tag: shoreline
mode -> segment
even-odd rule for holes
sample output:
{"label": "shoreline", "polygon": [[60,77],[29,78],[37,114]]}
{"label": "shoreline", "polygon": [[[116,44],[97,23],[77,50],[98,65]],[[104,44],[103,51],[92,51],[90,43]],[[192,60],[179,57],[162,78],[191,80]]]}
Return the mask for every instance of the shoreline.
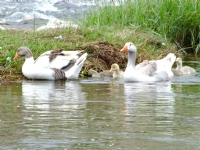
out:
{"label": "shoreline", "polygon": [[[29,47],[32,51],[35,59],[41,54],[46,51],[56,49],[63,48],[66,50],[83,50],[88,53],[87,61],[85,62],[81,72],[80,77],[88,77],[88,69],[93,69],[99,72],[110,69],[111,64],[118,63],[122,71],[125,67],[127,62],[127,54],[119,52],[126,42],[131,41],[135,43],[138,48],[138,53],[136,63],[142,62],[143,60],[148,59],[148,60],[159,59],[167,55],[169,52],[178,53],[175,45],[162,39],[158,36],[150,32],[139,30],[138,31],[133,28],[121,28],[123,29],[116,28],[117,30],[110,28],[105,28],[101,29],[97,28],[82,28],[66,27],[64,28],[59,28],[43,30],[39,31],[21,30],[1,30],[0,45],[3,48],[0,51],[0,71],[1,69],[0,78],[0,82],[9,81],[16,81],[24,78],[21,72],[21,68],[24,62],[24,58],[17,61],[12,61],[17,49],[22,46]],[[164,45],[161,43],[165,43]]]}

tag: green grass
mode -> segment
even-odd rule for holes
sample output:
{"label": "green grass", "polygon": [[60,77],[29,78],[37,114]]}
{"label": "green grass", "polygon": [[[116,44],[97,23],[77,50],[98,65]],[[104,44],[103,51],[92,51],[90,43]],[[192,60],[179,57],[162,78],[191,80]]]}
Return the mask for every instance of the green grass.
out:
{"label": "green grass", "polygon": [[163,38],[168,39],[177,44],[178,48],[184,50],[187,52],[199,53],[200,49],[200,4],[198,0],[130,0],[124,3],[123,3],[118,0],[120,4],[119,6],[107,5],[98,9],[92,10],[89,14],[85,16],[84,22],[84,26],[88,27],[95,26],[101,30],[102,27],[109,26],[114,26],[117,28],[122,28],[129,27],[133,26],[137,28],[141,28],[145,30],[152,30],[157,34],[162,36]]}
{"label": "green grass", "polygon": [[[193,0],[189,1],[185,0],[174,1],[166,0],[153,0],[149,1],[145,0],[130,0],[125,3],[118,6],[108,5],[102,7],[98,10],[93,10],[82,20],[80,20],[80,29],[73,28],[51,29],[40,31],[36,31],[16,30],[0,30],[0,46],[2,49],[0,52],[0,79],[4,74],[8,74],[11,72],[16,75],[22,75],[21,69],[24,59],[21,59],[17,61],[12,61],[17,49],[21,46],[26,46],[31,49],[35,58],[44,52],[48,50],[62,48],[66,50],[76,50],[81,48],[81,46],[91,42],[100,41],[106,41],[114,46],[111,48],[120,50],[125,43],[130,41],[135,43],[138,47],[138,57],[137,61],[141,61],[144,59],[157,59],[161,58],[170,52],[175,52],[176,49],[171,41],[174,42],[184,50],[185,49],[188,53],[188,47],[192,47],[193,52],[198,52],[200,48],[199,41],[199,13],[199,3]],[[88,60],[92,57],[93,50],[89,48],[83,49],[89,53]],[[63,35],[63,40],[58,40],[53,38],[60,35]],[[162,42],[166,44],[166,46],[162,46]],[[108,45],[104,45],[106,50]],[[6,59],[11,58],[11,62]],[[121,62],[125,67],[125,62]],[[105,49],[99,49],[103,51]]]}
{"label": "green grass", "polygon": [[[0,51],[0,80],[4,79],[2,76],[10,74],[15,75],[22,75],[21,70],[22,64],[24,63],[24,59],[20,59],[16,61],[12,60],[17,50],[21,46],[25,46],[29,47],[32,51],[35,59],[39,56],[39,55],[48,50],[63,48],[66,50],[73,50],[82,49],[81,46],[91,42],[100,41],[106,41],[112,44],[114,49],[121,49],[127,41],[134,41],[136,45],[140,45],[138,47],[140,62],[143,58],[146,59],[154,59],[159,58],[165,55],[169,52],[174,52],[175,50],[173,45],[161,37],[150,32],[143,31],[138,29],[134,27],[129,27],[121,29],[114,27],[106,27],[99,30],[98,28],[90,27],[86,28],[77,28],[50,29],[37,32],[36,31],[16,30],[0,30],[0,47],[3,47]],[[93,50],[85,48],[84,50],[89,53],[88,60],[92,57]],[[62,34],[64,39],[60,40],[53,38]],[[166,43],[165,47],[160,46],[162,42]],[[11,62],[6,59],[10,58]],[[105,50],[107,46],[105,43],[105,48]],[[103,48],[99,51],[104,50]],[[124,61],[120,63],[125,63]]]}

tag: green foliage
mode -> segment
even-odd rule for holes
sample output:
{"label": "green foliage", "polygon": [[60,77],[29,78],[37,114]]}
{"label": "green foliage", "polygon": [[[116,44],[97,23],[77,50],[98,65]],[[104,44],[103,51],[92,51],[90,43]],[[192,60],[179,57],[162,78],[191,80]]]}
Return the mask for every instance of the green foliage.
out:
{"label": "green foliage", "polygon": [[[29,47],[32,51],[35,58],[37,58],[39,55],[48,50],[52,50],[62,48],[66,50],[74,50],[83,49],[91,55],[88,56],[88,60],[93,57],[92,50],[88,47],[94,48],[100,50],[121,49],[124,44],[128,41],[132,41],[136,44],[140,45],[138,48],[140,54],[139,57],[141,62],[143,59],[154,59],[159,58],[169,52],[174,52],[174,47],[167,41],[159,36],[154,34],[150,31],[146,32],[138,29],[137,27],[131,26],[124,28],[120,28],[117,26],[109,26],[111,27],[104,26],[100,28],[90,26],[86,28],[80,26],[80,28],[71,28],[51,29],[39,31],[13,30],[0,30],[0,47],[3,47],[0,51],[0,77],[8,75],[22,75],[21,70],[22,65],[24,62],[24,58],[19,59],[15,62],[13,59],[18,48],[22,46]],[[95,45],[90,43],[98,43],[98,41],[107,41],[105,42],[99,42],[105,44]],[[80,76],[84,77],[86,73],[83,69]],[[55,39],[55,37],[59,36],[62,35],[63,39]],[[161,46],[163,41],[167,46]]]}
{"label": "green foliage", "polygon": [[89,14],[85,16],[84,22],[84,26],[88,27],[95,26],[101,28],[105,26],[116,26],[119,28],[123,28],[126,26],[131,26],[138,27],[149,30],[153,30],[156,33],[161,34],[164,38],[168,38],[172,41],[179,44],[179,48],[187,49],[187,52],[199,52],[199,44],[200,36],[199,38],[200,30],[200,4],[198,0],[128,0],[123,3],[119,1],[119,5],[115,6],[112,4],[101,7],[98,9],[92,10]]}

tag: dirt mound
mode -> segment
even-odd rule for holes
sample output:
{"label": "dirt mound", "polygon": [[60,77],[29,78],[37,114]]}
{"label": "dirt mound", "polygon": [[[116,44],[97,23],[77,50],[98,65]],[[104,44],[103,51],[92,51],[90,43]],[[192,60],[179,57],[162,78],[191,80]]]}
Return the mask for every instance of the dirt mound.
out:
{"label": "dirt mound", "polygon": [[112,64],[114,63],[118,63],[120,67],[121,68],[125,68],[127,61],[127,53],[120,52],[120,48],[117,47],[113,44],[106,41],[97,41],[93,42],[87,43],[81,46],[80,48],[84,50],[88,53],[88,58],[84,65],[85,70],[89,70],[90,68],[94,69],[99,72],[105,70],[109,70]]}

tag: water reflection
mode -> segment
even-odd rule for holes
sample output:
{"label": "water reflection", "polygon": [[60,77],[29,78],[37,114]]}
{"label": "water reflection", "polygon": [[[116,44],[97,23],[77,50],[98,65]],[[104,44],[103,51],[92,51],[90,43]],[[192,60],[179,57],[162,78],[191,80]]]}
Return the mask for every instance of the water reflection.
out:
{"label": "water reflection", "polygon": [[[70,147],[75,143],[79,143],[79,136],[81,136],[79,133],[81,130],[80,126],[84,126],[88,124],[85,121],[85,106],[86,108],[85,94],[82,90],[79,80],[75,81],[60,81],[56,82],[52,81],[22,81],[22,101],[23,105],[21,127],[17,131],[24,135],[18,139],[16,148],[22,148],[27,147],[35,149],[36,148],[42,149],[51,148],[55,149],[59,147],[65,148]],[[13,145],[16,144],[14,141]],[[11,142],[9,145],[12,146]],[[9,146],[5,148],[10,148]],[[77,131],[75,130],[80,129]]]}
{"label": "water reflection", "polygon": [[[63,109],[63,110],[79,108],[84,107],[85,103],[84,101],[85,99],[85,94],[80,86],[79,81],[66,81],[68,82],[62,81],[55,81],[57,82],[51,81],[23,81],[22,84],[22,93],[24,106],[28,109],[37,108],[48,110],[53,109]],[[82,103],[81,104],[81,105],[78,104]]]}
{"label": "water reflection", "polygon": [[[171,82],[157,82],[159,83],[154,83],[150,84],[146,83],[124,83],[124,90],[126,97],[126,103],[125,101],[126,107],[126,124],[128,128],[132,128],[133,122],[137,124],[136,125],[134,129],[133,128],[134,132],[140,131],[141,132],[148,133],[148,135],[154,134],[156,130],[158,135],[173,135],[173,133],[171,127],[172,125],[173,127],[175,108],[175,95],[172,90],[171,86]],[[168,130],[162,130],[162,132],[160,132],[162,128],[168,128]]]}
{"label": "water reflection", "polygon": [[198,76],[194,76],[185,81],[186,77],[174,79],[170,82],[146,83],[124,83],[123,80],[114,80],[110,78],[96,79],[92,78],[73,81],[25,81],[0,89],[2,108],[1,126],[2,130],[0,134],[3,140],[0,144],[0,149],[94,149],[146,149],[147,147],[151,149],[161,149],[170,143],[173,147],[169,147],[163,149],[173,149],[174,147],[182,149],[199,148],[199,127],[200,117],[198,117],[200,104],[199,99],[199,84],[192,82],[185,82],[192,79],[198,83]]}
{"label": "water reflection", "polygon": [[178,77],[180,76],[175,76],[172,78],[172,82],[174,82],[171,84],[181,83],[182,84],[191,84],[192,82],[192,84],[196,83],[200,83],[200,79],[199,74],[195,74],[197,75],[186,75],[182,76]]}
{"label": "water reflection", "polygon": [[[129,113],[129,107],[132,103],[132,106],[138,105],[136,104],[142,102],[142,105],[144,105],[148,106],[149,104],[151,105],[155,103],[163,104],[167,102],[167,103],[171,103],[168,105],[172,106],[175,100],[174,96],[175,96],[171,88],[171,83],[169,82],[161,82],[157,83],[150,84],[146,83],[124,83],[124,91],[126,96],[127,102],[126,101],[127,106],[127,110]],[[164,114],[162,115],[167,115],[163,112],[159,112],[162,113]],[[165,110],[167,111],[170,109],[168,108]],[[133,110],[131,107],[130,112]],[[159,108],[160,109],[161,109],[160,105]]]}

